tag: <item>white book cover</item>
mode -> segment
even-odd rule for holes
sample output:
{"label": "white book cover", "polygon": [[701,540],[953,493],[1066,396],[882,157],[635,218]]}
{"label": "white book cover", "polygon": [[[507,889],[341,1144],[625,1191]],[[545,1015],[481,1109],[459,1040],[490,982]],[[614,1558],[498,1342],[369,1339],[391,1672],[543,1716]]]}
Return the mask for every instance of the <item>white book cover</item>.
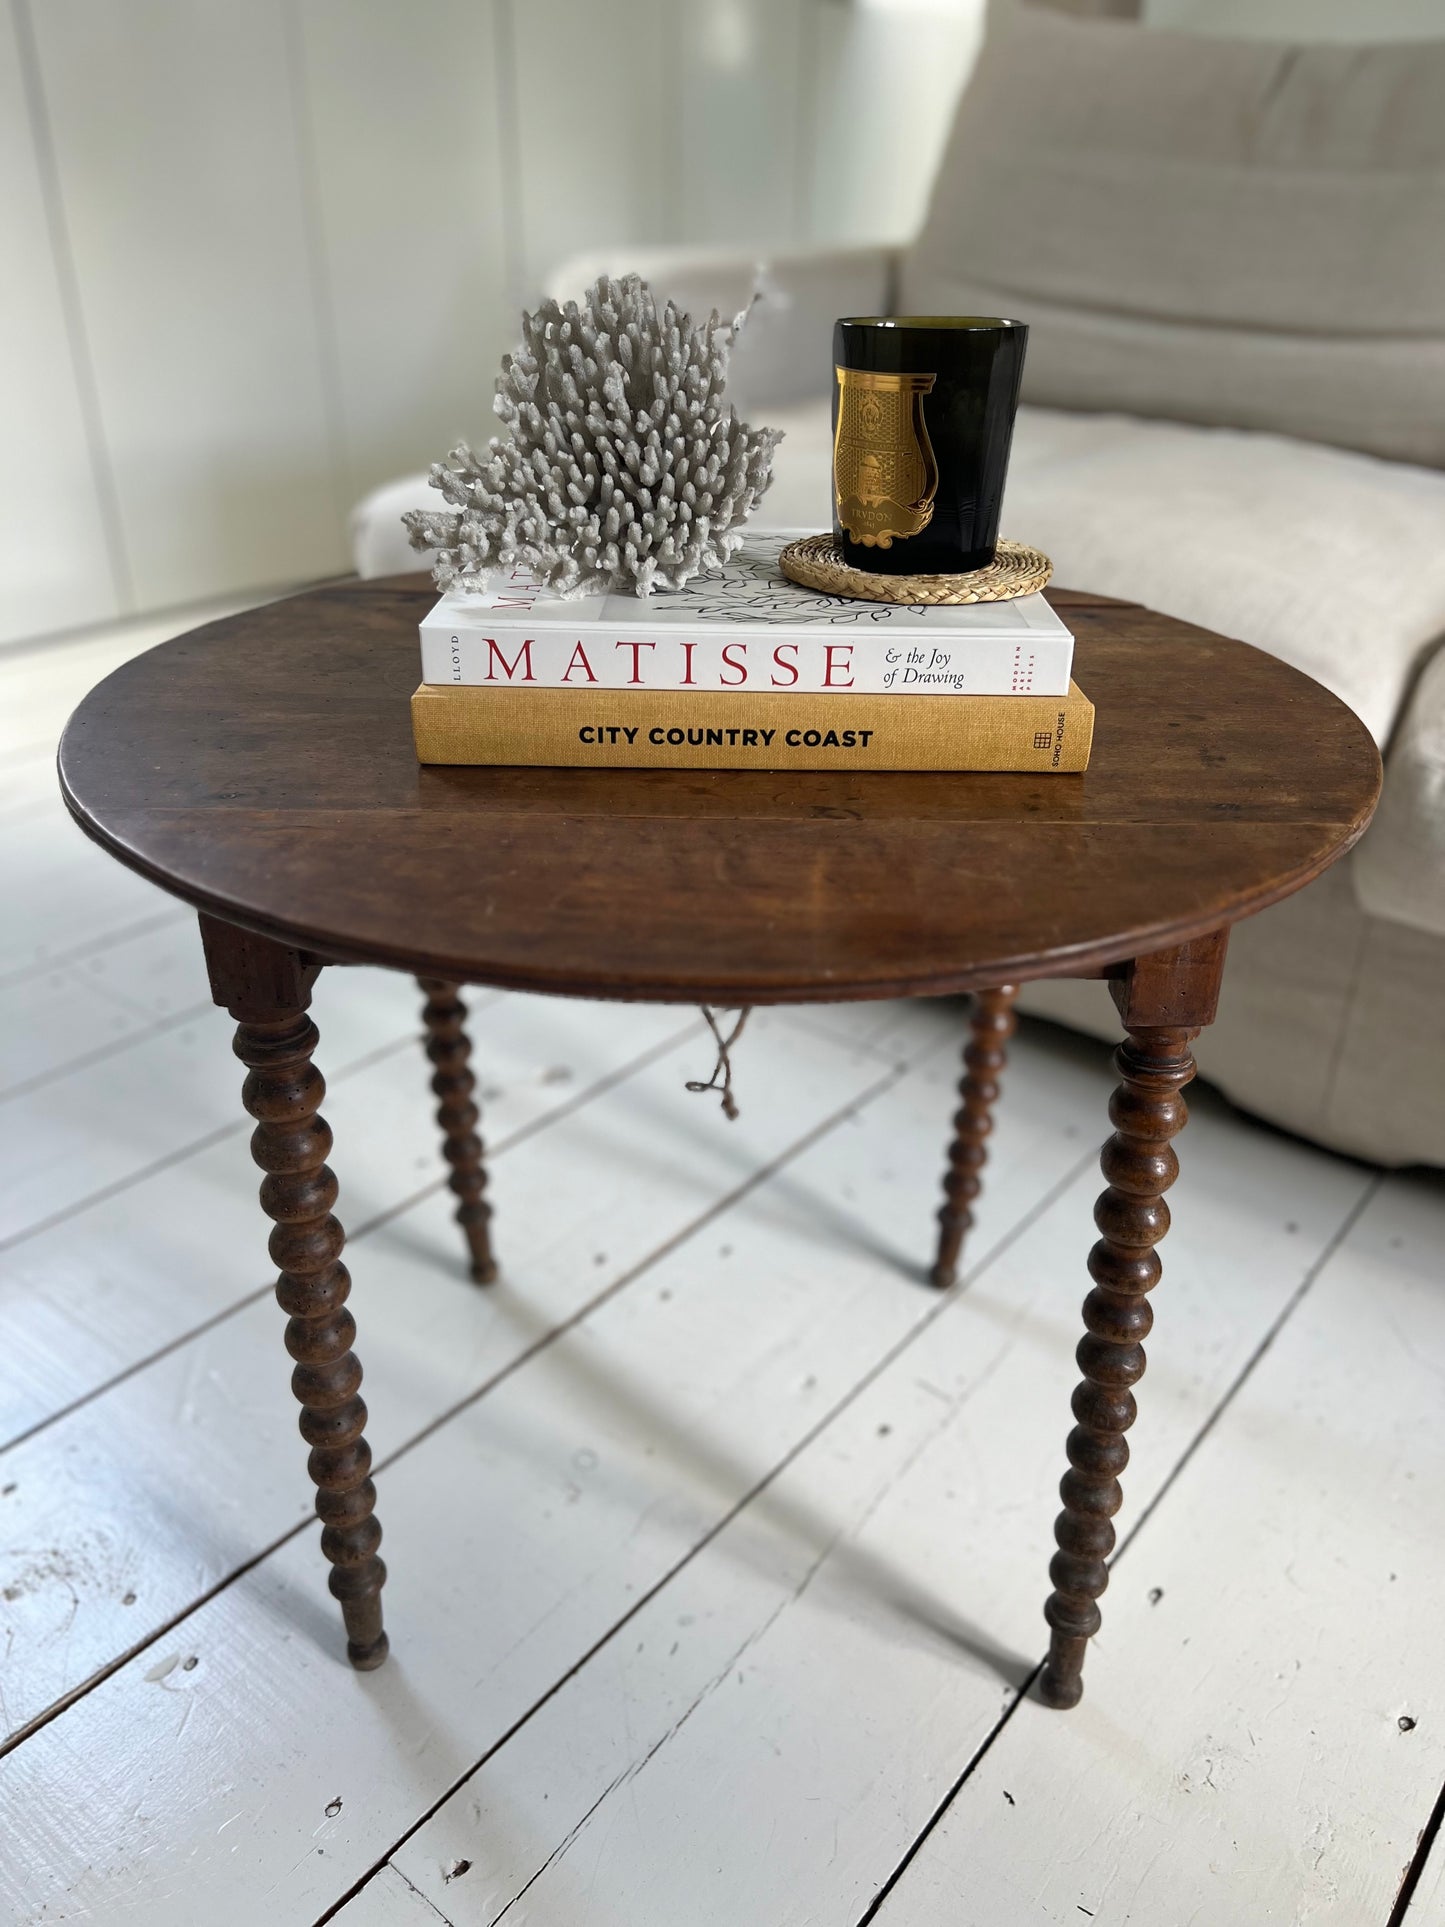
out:
{"label": "white book cover", "polygon": [[1040,593],[1007,602],[954,606],[886,604],[829,596],[789,582],[778,566],[779,551],[795,532],[752,533],[727,565],[697,577],[681,590],[657,590],[648,598],[606,592],[569,600],[547,593],[521,569],[492,577],[484,591],[453,591],[440,599],[420,625],[423,683],[552,688],[746,690],[888,694],[1065,695],[1069,689],[1074,639]]}

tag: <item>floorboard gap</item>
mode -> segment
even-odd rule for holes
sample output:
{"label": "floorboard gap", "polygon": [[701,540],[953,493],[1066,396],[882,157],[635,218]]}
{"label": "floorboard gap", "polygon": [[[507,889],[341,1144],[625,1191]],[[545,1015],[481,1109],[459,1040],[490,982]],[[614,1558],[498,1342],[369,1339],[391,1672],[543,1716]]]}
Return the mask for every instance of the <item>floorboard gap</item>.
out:
{"label": "floorboard gap", "polygon": [[[1248,1380],[1333,1255],[1384,1182],[1386,1173],[1376,1175],[1338,1226],[1247,1360],[1121,1541],[1109,1562],[1110,1578],[1142,1529]],[[969,1759],[960,1774],[856,1923],[856,1927],[868,1927],[1018,1708],[1026,1700],[1045,1663],[1042,1658]],[[1444,1787],[1406,1875],[1400,1898],[1385,1927],[1399,1927],[1445,1813]]]}
{"label": "floorboard gap", "polygon": [[177,908],[154,913],[136,922],[118,927],[99,936],[37,958],[28,964],[14,967],[0,977],[0,989],[8,988],[33,976],[88,958],[113,947],[179,923],[194,914],[188,910]]}
{"label": "floorboard gap", "polygon": [[[268,1283],[245,1293],[229,1305],[191,1327],[20,1432],[0,1443],[0,1457],[56,1424],[99,1397],[271,1294],[274,1286]],[[596,1097],[649,1066],[701,1025],[695,1024],[643,1052],[553,1110],[523,1124],[487,1148],[489,1164],[540,1131],[572,1114]],[[366,1236],[447,1187],[450,1178],[444,1171],[383,1211],[374,1214],[346,1233],[347,1246],[355,1246]],[[333,1082],[359,1072],[409,1044],[420,1042],[420,1033],[382,1046],[333,1073]],[[244,1118],[225,1132],[243,1131],[249,1121]]]}
{"label": "floorboard gap", "polygon": [[897,1884],[1018,1708],[1027,1698],[1043,1667],[1042,1659],[1035,1666],[967,1762],[962,1771],[856,1923],[856,1927],[869,1927]]}
{"label": "floorboard gap", "polygon": [[[930,1329],[934,1322],[1075,1183],[1098,1155],[1091,1147],[999,1238],[953,1288],[937,1293],[937,1303],[901,1338],[887,1349],[834,1405],[707,1530],[705,1534],[568,1667],[537,1699],[386,1848],[384,1855],[318,1918],[314,1927],[323,1927],[391,1862],[391,1858],[557,1694],[663,1590],[794,1463],[874,1381]],[[904,1073],[901,1068],[827,1120],[738,1191],[737,1196],[785,1164],[853,1112],[869,1104]],[[638,1270],[644,1270],[690,1232],[674,1238]],[[698,1220],[701,1225],[724,1208],[725,1200]],[[625,1281],[621,1280],[600,1297],[610,1297]],[[985,1749],[981,1748],[967,1770],[971,1771]],[[579,1312],[568,1323],[576,1324],[586,1312]],[[391,1456],[397,1458],[417,1439]]]}
{"label": "floorboard gap", "polygon": [[1405,1927],[1408,1912],[1445,1819],[1445,1786],[1443,1784],[1424,1828],[1420,1833],[1416,1849],[1407,1867],[1385,1927]]}
{"label": "floorboard gap", "polygon": [[1383,1183],[1387,1174],[1379,1171],[1369,1183],[1325,1245],[1211,1413],[1126,1534],[1110,1562],[1110,1572],[1156,1510],[1276,1340],[1333,1255],[1337,1251]]}
{"label": "floorboard gap", "polygon": [[[487,1378],[467,1396],[457,1401],[389,1454],[375,1463],[379,1474],[465,1410],[469,1408],[510,1377],[523,1365],[549,1347],[565,1333],[584,1321],[594,1311],[644,1274],[656,1263],[742,1198],[767,1178],[783,1168],[821,1137],[881,1095],[905,1073],[902,1066],[877,1079],[876,1083],[826,1118],[777,1156],[751,1174],[731,1191],[658,1247],[643,1260],[610,1284],[552,1329],[538,1337],[532,1344]],[[211,1600],[227,1589],[286,1544],[303,1533],[317,1528],[318,1522],[313,1515],[300,1519],[287,1531],[275,1537],[214,1584],[188,1601],[184,1609],[174,1614],[145,1637],[115,1657],[0,1743],[0,1760],[11,1752],[127,1664],[175,1629]],[[738,1510],[770,1481],[781,1468],[781,1463],[733,1509]],[[1025,1220],[995,1246],[984,1263],[1004,1248],[1023,1227]],[[940,1305],[928,1314],[916,1330],[923,1330],[942,1309],[951,1294],[942,1294]],[[613,1628],[591,1647],[578,1666],[609,1636]],[[251,1295],[251,1301],[266,1294],[270,1287],[264,1287]],[[373,1877],[385,1860],[378,1862],[369,1872],[367,1878]],[[884,1359],[868,1374],[870,1380],[888,1359]],[[433,1190],[441,1189],[447,1180],[443,1179],[427,1188]],[[461,1784],[475,1771],[474,1766],[461,1776]],[[1030,1212],[1029,1219],[1044,1207],[1040,1204]],[[1060,1187],[1056,1186],[1045,1202],[1050,1201]],[[504,1738],[521,1725],[519,1720]],[[416,1825],[430,1817],[430,1810]],[[1077,1171],[1076,1167],[1069,1175],[1070,1182]],[[861,1390],[865,1379],[854,1390]],[[402,1838],[409,1838],[413,1827]],[[563,1683],[560,1679],[551,1690]],[[722,1520],[717,1529],[728,1521]]]}
{"label": "floorboard gap", "polygon": [[48,1068],[0,1090],[0,1104],[15,1101],[62,1077],[115,1057],[164,1033],[201,1019],[215,1006],[208,1000],[156,1018],[150,1024]]}
{"label": "floorboard gap", "polygon": [[[95,1206],[167,1170],[172,1169],[221,1142],[254,1129],[253,1121],[243,1112],[237,1119],[217,1127],[183,1146],[53,1212],[0,1240],[0,1253],[8,1251]],[[387,1056],[417,1045],[419,1032],[411,1032],[378,1046],[330,1073],[333,1083],[366,1069]]]}

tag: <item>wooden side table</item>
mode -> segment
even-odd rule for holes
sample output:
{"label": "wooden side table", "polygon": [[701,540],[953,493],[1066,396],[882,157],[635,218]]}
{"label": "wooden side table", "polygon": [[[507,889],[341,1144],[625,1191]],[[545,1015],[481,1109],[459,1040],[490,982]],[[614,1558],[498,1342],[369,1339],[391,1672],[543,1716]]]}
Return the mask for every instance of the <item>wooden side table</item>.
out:
{"label": "wooden side table", "polygon": [[1195,1034],[1214,1017],[1230,925],[1308,883],[1356,841],[1378,798],[1380,759],[1363,725],[1318,684],[1254,649],[1127,604],[1068,592],[1052,594],[1078,636],[1077,675],[1098,706],[1093,765],[1085,776],[702,772],[417,767],[406,701],[416,679],[416,624],[433,593],[421,577],[326,588],[206,626],[135,659],[93,690],[67,726],[59,761],[65,800],[83,828],[121,860],[198,908],[214,997],[234,1018],[281,1306],[326,1554],[356,1667],[383,1662],[382,1565],[348,1288],[308,1002],[324,965],[365,962],[404,969],[421,979],[441,1134],[476,1279],[494,1275],[461,985],[480,983],[568,995],[732,1005],[976,993],[933,1283],[951,1285],[979,1181],[1019,983],[1047,976],[1107,978],[1124,1027],[1093,1252],[1046,1617],[1053,1633],[1039,1692],[1051,1706],[1073,1706],[1103,1592],[1159,1263]]}

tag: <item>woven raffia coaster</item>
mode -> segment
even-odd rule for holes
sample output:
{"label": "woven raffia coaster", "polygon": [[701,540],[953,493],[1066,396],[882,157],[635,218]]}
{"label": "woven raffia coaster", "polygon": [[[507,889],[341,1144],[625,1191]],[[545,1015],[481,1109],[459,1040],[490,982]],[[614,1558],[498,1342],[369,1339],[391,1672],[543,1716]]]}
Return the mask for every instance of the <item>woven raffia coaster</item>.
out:
{"label": "woven raffia coaster", "polygon": [[781,550],[780,569],[793,582],[831,595],[899,604],[966,604],[1014,599],[1037,592],[1050,581],[1052,561],[1042,552],[1025,544],[999,539],[995,561],[986,568],[965,573],[892,575],[857,569],[844,562],[832,532],[794,540]]}

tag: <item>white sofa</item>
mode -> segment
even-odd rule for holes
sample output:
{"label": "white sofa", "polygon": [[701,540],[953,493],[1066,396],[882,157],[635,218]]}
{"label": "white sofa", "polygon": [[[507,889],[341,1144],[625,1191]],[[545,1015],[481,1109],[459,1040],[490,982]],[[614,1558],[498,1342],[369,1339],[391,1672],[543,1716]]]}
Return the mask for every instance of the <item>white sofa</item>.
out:
{"label": "white sofa", "polygon": [[[1059,582],[1133,599],[1262,647],[1314,676],[1357,710],[1387,754],[1384,799],[1377,820],[1352,856],[1297,897],[1236,928],[1218,1022],[1198,1041],[1200,1070],[1244,1108],[1328,1146],[1386,1164],[1445,1163],[1445,650],[1445,471],[1261,429],[1030,404],[1027,373],[1004,510],[1004,529],[1049,551]],[[553,275],[553,293],[574,296],[601,270],[637,269],[692,310],[738,311],[758,284],[763,294],[734,357],[734,389],[745,413],[786,430],[764,516],[776,526],[829,526],[829,331],[837,314],[894,312],[900,284],[938,226],[937,198],[929,226],[911,252],[864,250],[789,258],[630,252],[571,261]],[[420,475],[374,492],[353,516],[355,563],[364,576],[416,567],[398,517],[430,496]],[[1118,1034],[1112,1006],[1100,984],[1049,983],[1028,988],[1023,1007],[1101,1035]],[[1445,418],[1407,427],[1411,433],[1445,438]],[[1445,384],[1420,396],[1423,409],[1440,409]],[[1008,309],[1034,319],[1022,296]],[[1183,412],[1209,413],[1192,394]]]}

